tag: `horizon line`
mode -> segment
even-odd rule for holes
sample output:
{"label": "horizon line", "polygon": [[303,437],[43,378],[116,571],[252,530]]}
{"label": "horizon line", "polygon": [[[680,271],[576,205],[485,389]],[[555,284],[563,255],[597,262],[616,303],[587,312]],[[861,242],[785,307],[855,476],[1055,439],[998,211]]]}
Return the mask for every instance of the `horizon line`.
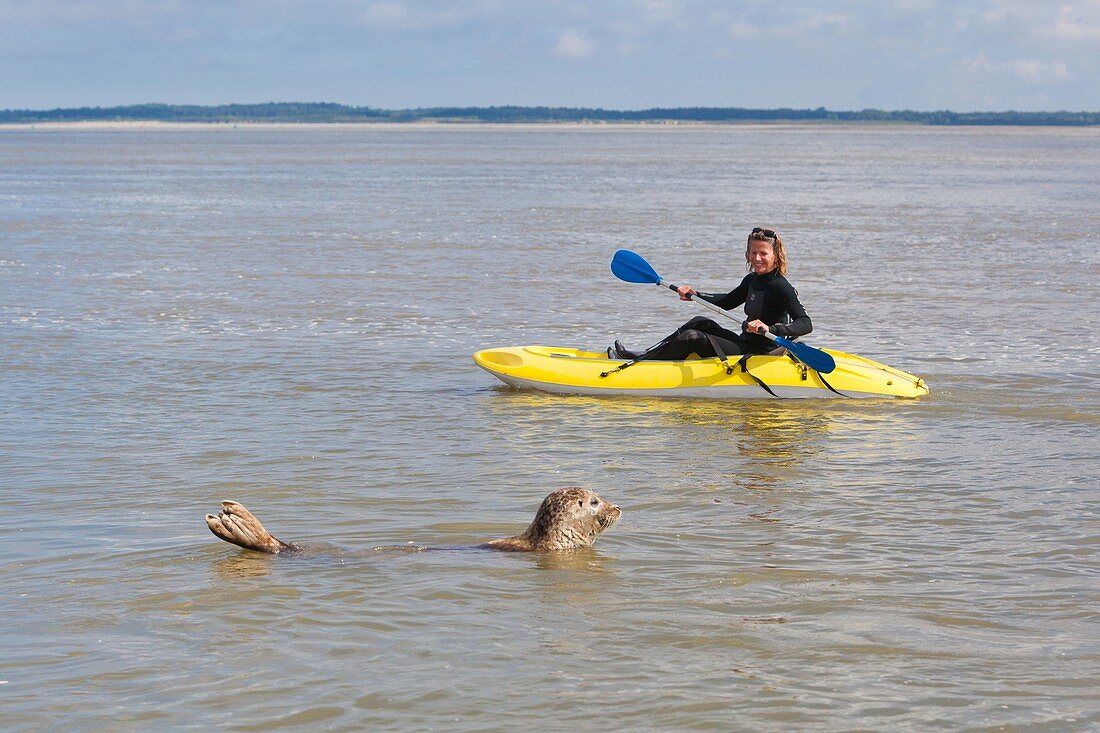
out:
{"label": "horizon line", "polygon": [[38,113],[64,111],[122,109],[149,107],[201,108],[305,106],[330,107],[361,111],[394,112],[449,110],[498,110],[502,109],[539,110],[597,111],[612,113],[632,113],[666,111],[707,110],[729,110],[767,112],[783,111],[849,113],[880,112],[909,112],[923,114],[947,113],[962,114],[1100,114],[1100,108],[1094,110],[1080,109],[1038,110],[1016,109],[986,109],[956,110],[948,108],[922,109],[907,107],[888,109],[881,107],[833,109],[821,105],[807,106],[748,107],[735,105],[660,105],[620,108],[586,105],[540,104],[439,104],[401,107],[386,107],[327,101],[285,100],[281,101],[270,100],[260,102],[187,103],[151,101],[114,104],[87,104],[47,107],[0,107],[0,113],[27,112]]}
{"label": "horizon line", "polygon": [[326,102],[281,102],[206,104],[179,104],[150,102],[127,105],[66,107],[47,109],[0,109],[0,122],[19,123],[74,121],[271,122],[435,121],[520,123],[527,122],[660,122],[816,121],[891,122],[938,125],[1035,125],[1100,126],[1100,111],[1029,111],[1013,110],[958,112],[946,109],[927,111],[906,109],[890,110],[867,108],[860,110],[830,110],[823,106],[798,108],[790,107],[762,108],[699,106],[681,107],[653,107],[638,109],[610,109],[599,107],[571,107],[540,105],[444,106],[391,109]]}

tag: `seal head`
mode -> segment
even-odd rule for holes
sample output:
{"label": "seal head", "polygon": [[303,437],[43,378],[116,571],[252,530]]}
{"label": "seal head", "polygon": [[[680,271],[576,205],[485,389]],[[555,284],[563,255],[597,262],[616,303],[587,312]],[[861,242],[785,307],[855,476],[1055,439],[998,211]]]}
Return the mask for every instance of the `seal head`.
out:
{"label": "seal head", "polygon": [[592,546],[601,533],[610,527],[621,517],[622,511],[618,506],[607,502],[593,492],[579,487],[569,487],[553,491],[542,502],[533,521],[523,534],[508,538],[490,541],[486,546],[496,549],[510,551],[565,551]]}

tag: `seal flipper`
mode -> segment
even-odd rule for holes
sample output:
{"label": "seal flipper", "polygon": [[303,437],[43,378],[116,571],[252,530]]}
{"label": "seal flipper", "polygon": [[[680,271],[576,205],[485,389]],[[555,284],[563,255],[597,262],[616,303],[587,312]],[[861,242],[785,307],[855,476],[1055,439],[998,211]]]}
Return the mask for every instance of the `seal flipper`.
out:
{"label": "seal flipper", "polygon": [[223,501],[221,510],[217,516],[209,514],[205,517],[207,525],[211,532],[224,541],[237,545],[246,549],[273,554],[297,549],[294,545],[283,542],[274,537],[247,508],[235,501]]}

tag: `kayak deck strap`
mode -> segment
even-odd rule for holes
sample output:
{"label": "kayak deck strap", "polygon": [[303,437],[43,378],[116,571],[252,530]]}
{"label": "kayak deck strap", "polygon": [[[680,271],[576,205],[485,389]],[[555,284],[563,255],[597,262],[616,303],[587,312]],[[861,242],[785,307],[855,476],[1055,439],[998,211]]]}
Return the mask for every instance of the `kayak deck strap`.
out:
{"label": "kayak deck strap", "polygon": [[778,395],[762,380],[748,370],[748,361],[752,354],[746,353],[738,360],[737,365],[741,367],[742,372],[746,374],[750,377],[761,387],[772,396],[778,398]]}
{"label": "kayak deck strap", "polygon": [[843,393],[834,388],[825,378],[819,371],[818,373],[818,377],[820,380],[829,390],[842,397],[849,398],[850,396]]}

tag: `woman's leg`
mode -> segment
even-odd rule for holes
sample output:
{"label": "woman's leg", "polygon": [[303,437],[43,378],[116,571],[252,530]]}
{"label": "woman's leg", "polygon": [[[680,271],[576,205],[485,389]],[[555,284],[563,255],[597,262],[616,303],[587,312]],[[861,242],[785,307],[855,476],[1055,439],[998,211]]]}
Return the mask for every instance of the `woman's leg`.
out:
{"label": "woman's leg", "polygon": [[712,337],[726,355],[739,355],[746,351],[737,333],[720,326],[710,318],[696,317],[681,326],[676,332],[674,338],[665,340],[645,353],[645,358],[660,360],[682,360],[693,354],[706,358],[717,356],[710,341]]}

